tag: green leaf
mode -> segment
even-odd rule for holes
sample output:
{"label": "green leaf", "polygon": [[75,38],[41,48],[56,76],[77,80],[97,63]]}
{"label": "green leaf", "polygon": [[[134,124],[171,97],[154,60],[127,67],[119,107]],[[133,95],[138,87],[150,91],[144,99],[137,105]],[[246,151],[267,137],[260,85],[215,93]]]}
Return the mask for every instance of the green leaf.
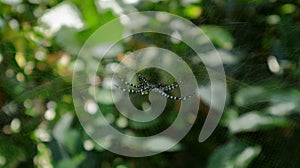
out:
{"label": "green leaf", "polygon": [[64,146],[66,146],[66,147],[71,154],[75,154],[81,150],[82,148],[82,144],[81,137],[78,131],[74,129],[70,130],[69,130],[65,133],[64,142]]}
{"label": "green leaf", "polygon": [[78,37],[78,34],[79,30],[77,29],[63,26],[55,35],[55,39],[57,43],[58,44],[62,47],[69,53],[76,55],[80,50],[82,44],[81,43]]}
{"label": "green leaf", "polygon": [[224,64],[228,65],[237,64],[241,58],[240,57],[242,56],[233,53],[233,52],[228,51],[223,49],[219,49],[217,50],[219,55],[221,56],[222,62]]}
{"label": "green leaf", "polygon": [[290,14],[294,13],[297,7],[293,4],[291,3],[290,3],[283,5],[281,8],[281,12],[284,14]]}
{"label": "green leaf", "polygon": [[232,141],[222,146],[215,152],[213,154],[209,160],[208,164],[208,168],[244,168],[248,167],[248,166],[254,158],[258,156],[261,150],[262,149],[258,146],[250,146],[240,141]]}
{"label": "green leaf", "polygon": [[234,119],[238,118],[238,110],[233,108],[230,108],[228,109],[224,112],[220,121],[220,124],[223,126],[228,126],[229,122]]}
{"label": "green leaf", "polygon": [[69,113],[64,114],[61,118],[56,124],[53,129],[53,135],[56,140],[60,143],[63,144],[64,142],[65,133],[70,129],[73,119],[73,116]]}
{"label": "green leaf", "polygon": [[97,89],[95,90],[96,94],[96,98],[99,103],[106,104],[106,105],[113,104],[114,102],[111,91],[106,89]]}
{"label": "green leaf", "polygon": [[229,31],[221,27],[213,25],[204,25],[200,27],[202,30],[209,38],[212,42],[213,43],[218,46],[224,49],[231,50],[233,46],[234,40],[232,36]]}
{"label": "green leaf", "polygon": [[85,153],[81,153],[79,154],[74,157],[70,159],[67,158],[59,161],[57,165],[54,167],[61,168],[75,168],[79,167],[79,165],[83,162],[86,157]]}
{"label": "green leaf", "polygon": [[201,14],[202,12],[202,8],[199,6],[193,5],[189,5],[191,6],[186,7],[183,12],[185,16],[190,17],[188,18],[194,19],[198,18]]}
{"label": "green leaf", "polygon": [[59,168],[67,168],[65,167],[72,168],[76,168],[77,166],[78,165],[71,160],[72,159],[64,159],[62,160],[58,163],[56,167]]}
{"label": "green leaf", "polygon": [[269,92],[264,88],[259,86],[255,86],[253,87],[248,87],[240,89],[237,93],[234,100],[236,105],[241,106],[245,106],[250,105],[261,102],[265,102],[269,100]]}
{"label": "green leaf", "polygon": [[131,128],[138,129],[147,129],[152,128],[156,125],[158,125],[161,121],[160,117],[155,119],[148,122],[139,122],[131,120],[129,120],[129,125]]}
{"label": "green leaf", "polygon": [[273,115],[282,116],[284,116],[289,115],[295,113],[300,113],[300,92],[297,90],[290,90],[292,91],[287,91],[273,94],[270,99],[271,103],[270,107],[267,108],[267,112]]}
{"label": "green leaf", "polygon": [[270,128],[279,127],[283,127],[288,126],[292,123],[289,120],[284,118],[270,115],[261,112],[253,111],[240,116],[240,117],[227,121],[229,129],[231,133],[245,132],[252,131],[262,130]]}
{"label": "green leaf", "polygon": [[[157,137],[150,138],[146,140],[143,146],[146,150],[156,151],[158,152],[165,151],[165,149],[169,148],[168,151],[177,151],[181,149],[180,145],[177,143],[176,142],[176,140],[174,140],[168,137],[159,136],[155,136]],[[174,144],[177,144],[173,146],[172,145]]]}
{"label": "green leaf", "polygon": [[7,138],[3,137],[0,137],[0,167],[4,166],[7,167],[17,167],[18,164],[26,159],[26,153],[22,148],[15,145],[13,141],[12,143],[12,139]]}
{"label": "green leaf", "polygon": [[99,13],[97,9],[94,1],[89,1],[73,0],[73,1],[80,10],[83,18],[86,24],[86,27],[89,29],[93,28],[92,30],[95,31],[94,28],[98,28],[100,26],[106,23],[110,20],[114,19],[115,17],[111,11],[101,11],[101,13]]}

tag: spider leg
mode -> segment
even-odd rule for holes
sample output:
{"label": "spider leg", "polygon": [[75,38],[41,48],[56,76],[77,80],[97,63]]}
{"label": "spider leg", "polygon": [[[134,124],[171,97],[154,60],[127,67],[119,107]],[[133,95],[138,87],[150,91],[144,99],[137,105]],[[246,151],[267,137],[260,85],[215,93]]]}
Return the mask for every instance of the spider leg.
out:
{"label": "spider leg", "polygon": [[146,78],[146,77],[140,74],[138,74],[138,79],[141,84],[138,85],[142,86],[146,85],[150,86],[151,84]]}
{"label": "spider leg", "polygon": [[159,89],[154,89],[154,90],[163,96],[170,99],[177,100],[186,100],[194,95],[194,94],[182,97],[178,97],[170,95]]}
{"label": "spider leg", "polygon": [[144,92],[148,92],[148,90],[144,88],[143,88],[136,90],[132,89],[128,89],[121,87],[117,85],[114,85],[115,87],[120,89],[124,92],[135,93],[141,93],[142,95],[146,93]]}
{"label": "spider leg", "polygon": [[[164,91],[169,91],[173,89],[178,87],[180,85],[176,82],[173,83],[173,84],[166,86],[160,86],[159,88]],[[181,83],[181,82],[182,81],[178,82]]]}
{"label": "spider leg", "polygon": [[[123,92],[134,93],[138,93],[143,94],[141,95],[147,94],[152,90],[154,90],[156,92],[169,99],[178,100],[183,100],[183,101],[193,96],[194,94],[182,97],[178,97],[170,95],[164,92],[165,91],[169,91],[173,89],[178,87],[180,85],[176,82],[173,83],[173,84],[165,86],[159,83],[160,84],[153,84],[146,79],[143,75],[138,74],[138,78],[139,84],[133,84],[124,80],[125,79],[119,78],[124,84],[131,86],[137,89],[127,89],[122,87],[115,84],[114,86],[117,88],[121,89]],[[181,83],[181,82],[182,81],[178,82]]]}
{"label": "spider leg", "polygon": [[140,88],[140,85],[139,87],[140,83],[139,85],[136,85],[126,81],[126,80],[123,79],[118,77],[120,81],[121,81],[127,85],[131,86],[135,88]]}

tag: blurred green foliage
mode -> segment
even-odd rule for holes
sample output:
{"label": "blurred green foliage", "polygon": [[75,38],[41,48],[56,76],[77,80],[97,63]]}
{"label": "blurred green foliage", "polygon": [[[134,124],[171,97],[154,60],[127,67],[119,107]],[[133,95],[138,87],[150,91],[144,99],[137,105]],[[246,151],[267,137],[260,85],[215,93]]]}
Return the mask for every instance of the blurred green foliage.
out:
{"label": "blurred green foliage", "polygon": [[[0,163],[0,167],[112,167],[120,168],[149,167],[207,167],[212,168],[235,167],[299,167],[300,143],[299,117],[300,113],[300,37],[300,1],[292,1],[274,0],[270,1],[258,0],[253,1],[239,0],[218,1],[198,0],[187,0],[113,1],[114,7],[107,5],[109,1],[75,0],[64,1],[48,0],[30,0],[26,1],[12,0],[0,0],[0,7]],[[201,28],[216,47],[222,57],[228,80],[228,102],[221,122],[211,137],[204,144],[197,141],[207,110],[203,105],[193,128],[177,147],[170,151],[144,158],[133,158],[120,156],[107,151],[92,141],[82,128],[76,117],[72,100],[72,72],[77,53],[88,37],[102,25],[124,13],[149,10],[169,12],[186,18]],[[172,123],[176,113],[176,107],[169,104],[170,114],[145,124],[130,122],[119,116],[105,90],[99,90],[98,103],[103,104],[102,108],[107,117],[121,130],[144,135],[150,135]],[[183,44],[165,44],[163,36],[152,34],[144,36],[137,36],[132,40],[123,43],[119,53],[112,53],[112,57],[105,61],[110,62],[118,62],[118,57],[133,49],[145,47],[152,43],[172,50],[188,60],[193,53]],[[78,27],[67,24],[54,30],[43,19],[44,15],[63,4],[68,4],[75,10],[83,25]],[[195,73],[199,75],[204,74],[204,70],[197,65],[191,65]],[[104,79],[106,74],[105,67],[99,67],[99,80]],[[121,34],[111,34],[104,38],[114,38]],[[116,25],[116,29],[123,30],[122,25]],[[154,142],[169,143],[165,139]],[[208,98],[204,96],[204,102]]]}

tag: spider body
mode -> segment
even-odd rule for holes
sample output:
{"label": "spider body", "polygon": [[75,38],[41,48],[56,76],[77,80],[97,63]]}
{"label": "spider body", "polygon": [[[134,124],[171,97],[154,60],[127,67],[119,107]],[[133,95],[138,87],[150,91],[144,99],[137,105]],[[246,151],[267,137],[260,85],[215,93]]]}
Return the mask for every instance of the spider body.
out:
{"label": "spider body", "polygon": [[138,73],[138,78],[139,84],[133,84],[124,80],[125,79],[119,78],[123,83],[124,83],[129,86],[131,86],[135,88],[136,89],[127,89],[116,85],[114,86],[125,92],[141,94],[143,95],[148,94],[152,91],[154,91],[169,99],[178,100],[185,100],[193,96],[193,95],[186,96],[182,97],[178,97],[167,94],[165,91],[169,91],[174,89],[178,87],[179,86],[177,82],[172,83],[174,84],[168,85],[162,85],[161,83],[155,84],[154,84],[150,82],[143,76],[139,74]]}

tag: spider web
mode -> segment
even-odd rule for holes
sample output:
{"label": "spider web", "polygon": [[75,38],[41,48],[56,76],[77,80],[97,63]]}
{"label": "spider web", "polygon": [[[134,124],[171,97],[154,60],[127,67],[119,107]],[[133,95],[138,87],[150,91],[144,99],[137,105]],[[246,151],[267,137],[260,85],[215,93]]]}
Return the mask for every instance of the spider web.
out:
{"label": "spider web", "polygon": [[[254,61],[251,63],[245,61],[241,61],[234,64],[224,65],[226,71],[228,84],[232,87],[234,87],[229,96],[234,97],[240,88],[251,88],[258,85],[267,85],[269,91],[277,91],[284,87],[297,87],[299,83],[296,79],[292,79],[293,82],[287,84],[285,77],[281,77],[277,78],[277,83],[270,84],[269,81],[275,78],[271,73],[260,73],[268,70],[267,63],[263,61]],[[33,80],[27,78],[24,83],[28,89],[21,92],[17,92],[20,100],[34,99],[39,96],[48,101],[53,100],[60,101],[56,98],[66,93],[70,93],[72,88],[69,80],[65,80],[72,75],[61,76],[57,69],[48,72],[51,77],[51,80],[38,81],[45,75],[36,73],[32,75],[36,83],[26,83],[26,80]],[[295,148],[286,142],[297,144],[298,135],[281,131],[282,137],[274,139],[262,139],[267,136],[274,137],[274,133],[270,132],[247,133],[238,136],[243,138],[246,137],[252,140],[251,144],[255,143],[265,145],[267,149],[263,153],[275,156],[273,160],[266,156],[261,158],[256,162],[265,162],[264,165],[271,165],[275,167],[282,164],[276,161],[280,155],[275,153],[279,153],[284,149],[291,149],[291,153],[298,153],[292,149]],[[180,106],[180,102],[169,100],[165,109],[161,116],[150,122],[141,123],[130,121],[128,127],[124,130],[115,123],[115,128],[125,132],[129,130],[139,136],[149,136],[160,132],[168,127],[175,119],[178,111],[177,107]],[[205,67],[195,55],[196,55],[189,47],[181,43],[177,44],[172,43],[169,38],[162,35],[156,35],[154,39],[158,39],[162,38],[164,40],[153,40],[150,44],[163,47],[171,50],[181,56],[190,66],[198,81],[199,85],[203,85],[204,88],[209,86],[209,78]],[[169,73],[159,69],[149,68],[141,71],[151,82],[156,83],[171,84],[176,80]],[[23,83],[16,79],[18,71],[11,77],[9,71],[15,69],[14,64],[9,67],[2,67],[4,77],[1,82],[2,86],[6,93],[13,93],[15,88],[9,84],[16,82]],[[107,70],[102,70],[114,63],[118,63],[118,57],[105,59],[102,63],[102,67],[97,75],[102,80],[110,76],[111,71]],[[135,106],[140,109],[146,108],[150,104],[147,104],[148,96],[144,95],[130,94],[130,98]],[[238,108],[241,114],[254,110],[259,110],[268,106],[268,103],[263,101],[253,104],[242,105]],[[198,131],[206,115],[206,111],[200,111],[197,122],[199,122],[191,132]],[[219,129],[214,133],[212,138],[216,138],[219,136],[226,137],[227,133]],[[139,46],[134,47],[131,45],[124,47],[124,53],[139,49]],[[15,50],[5,47],[4,52],[13,55],[17,54]],[[1,117],[2,126],[8,123],[8,116]],[[17,103],[19,108],[17,113],[27,110],[22,104]],[[9,106],[17,100],[6,99],[4,104]],[[170,92],[175,95],[180,95],[180,88]],[[140,39],[145,39],[139,36],[133,39],[136,43],[140,43]],[[115,113],[114,118],[124,117],[120,113]],[[299,115],[293,115],[291,118],[299,121]],[[85,88],[90,85],[84,82],[81,88]],[[133,79],[129,82],[136,83],[136,79]],[[7,58],[3,58],[2,62],[5,62]],[[290,131],[299,131],[298,127],[296,129]],[[234,103],[233,98],[229,104]],[[57,90],[55,86],[61,86]],[[146,42],[152,41],[147,38]],[[241,55],[241,60],[244,58]],[[270,150],[272,148],[275,150]]]}

